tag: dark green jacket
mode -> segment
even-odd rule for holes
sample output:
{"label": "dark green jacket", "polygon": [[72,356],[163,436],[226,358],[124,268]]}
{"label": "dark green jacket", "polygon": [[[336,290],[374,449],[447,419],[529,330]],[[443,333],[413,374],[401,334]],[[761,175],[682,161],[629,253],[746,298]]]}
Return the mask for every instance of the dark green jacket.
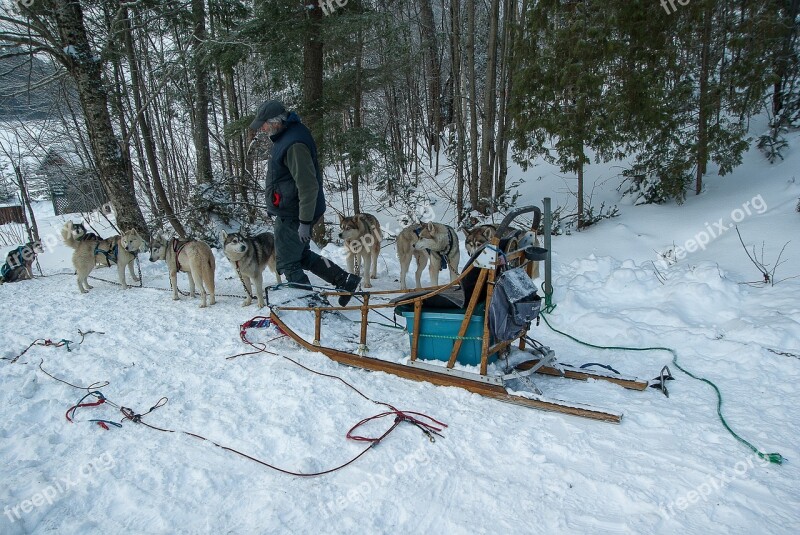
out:
{"label": "dark green jacket", "polygon": [[274,216],[294,218],[306,223],[312,223],[322,216],[326,209],[321,170],[318,162],[316,145],[308,128],[302,124],[296,113],[292,112],[288,117],[284,129],[272,137],[273,145],[266,186],[268,212]]}

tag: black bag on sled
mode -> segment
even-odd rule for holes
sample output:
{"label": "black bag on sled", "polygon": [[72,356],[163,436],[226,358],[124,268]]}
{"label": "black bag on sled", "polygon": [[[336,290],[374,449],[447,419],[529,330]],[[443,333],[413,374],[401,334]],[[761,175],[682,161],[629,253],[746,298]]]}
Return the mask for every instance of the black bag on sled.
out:
{"label": "black bag on sled", "polygon": [[521,331],[529,329],[530,323],[538,317],[541,307],[541,299],[537,293],[537,286],[522,267],[505,271],[496,282],[489,310],[489,324],[490,330],[496,342],[512,340],[520,335]]}

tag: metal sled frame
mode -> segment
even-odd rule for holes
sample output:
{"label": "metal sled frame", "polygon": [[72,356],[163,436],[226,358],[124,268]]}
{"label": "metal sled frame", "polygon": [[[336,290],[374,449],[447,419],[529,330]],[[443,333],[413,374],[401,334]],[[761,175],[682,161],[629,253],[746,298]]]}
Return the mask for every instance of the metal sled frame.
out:
{"label": "metal sled frame", "polygon": [[[519,380],[531,370],[538,374],[551,375],[580,380],[594,379],[612,382],[629,389],[645,390],[649,383],[637,379],[608,373],[580,369],[557,364],[553,351],[543,351],[539,348],[524,349],[527,331],[521,331],[516,338],[490,345],[489,322],[489,310],[499,266],[524,261],[525,255],[523,249],[498,256],[500,237],[513,219],[523,213],[535,211],[533,230],[537,229],[540,213],[538,207],[524,207],[511,212],[500,226],[496,235],[473,262],[454,280],[448,284],[427,289],[426,294],[390,303],[370,304],[370,296],[408,293],[408,289],[357,293],[364,300],[360,306],[334,307],[271,307],[271,321],[299,345],[311,351],[319,352],[339,363],[368,370],[387,372],[407,379],[429,382],[436,385],[459,387],[484,396],[513,404],[616,423],[621,421],[622,413],[545,397],[534,387],[532,392],[521,395],[509,393],[504,382],[509,379]],[[475,268],[480,271],[446,366],[438,366],[417,360],[421,318],[424,300],[459,285]],[[414,312],[410,359],[407,364],[381,360],[367,356],[367,323],[369,310],[393,308],[401,305],[413,305]],[[359,355],[321,345],[322,314],[326,311],[361,311]],[[486,292],[480,367],[480,374],[456,370],[454,366],[471,318],[485,287]],[[517,341],[519,348],[530,353],[530,359],[517,365],[513,373],[505,377],[487,375],[488,357],[497,352],[504,352]],[[313,343],[305,340],[292,330],[280,317],[280,311],[313,311],[315,315],[315,331]],[[526,267],[528,274],[532,274],[533,264],[529,261]],[[328,292],[326,296],[338,296],[342,293]]]}

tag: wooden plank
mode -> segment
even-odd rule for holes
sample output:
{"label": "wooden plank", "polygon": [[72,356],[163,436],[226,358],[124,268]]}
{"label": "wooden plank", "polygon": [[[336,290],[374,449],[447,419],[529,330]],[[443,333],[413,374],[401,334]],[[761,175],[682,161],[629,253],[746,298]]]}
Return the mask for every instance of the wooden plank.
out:
{"label": "wooden plank", "polygon": [[[587,370],[581,370],[569,367],[565,367],[564,373],[563,377],[570,379],[583,380],[593,379],[606,381],[620,385],[627,389],[641,391],[646,390],[648,386],[648,382],[634,378],[622,376],[617,377],[612,375],[607,375]],[[542,366],[536,373],[552,376],[562,377],[562,375],[558,369],[552,367]],[[523,363],[516,368],[523,371],[533,367],[539,362],[538,359]]]}
{"label": "wooden plank", "polygon": [[422,301],[418,299],[414,304],[413,332],[411,346],[411,353],[410,357],[412,361],[416,360],[418,353],[418,346],[419,342],[422,308]]}
{"label": "wooden plank", "polygon": [[[447,289],[459,285],[466,275],[474,269],[480,269],[473,265],[468,266],[455,280],[446,285],[436,287],[436,289],[423,295],[392,303],[386,303],[374,305],[369,305],[369,309],[393,308],[402,305],[424,300],[441,293]],[[362,306],[357,304],[357,306],[337,307],[322,307],[323,310],[336,311],[348,311],[361,310]],[[273,307],[279,310],[288,311],[296,311],[311,310],[311,307]],[[367,293],[376,295],[381,292],[358,292],[353,295],[366,295]],[[324,295],[339,295],[327,293]]]}
{"label": "wooden plank", "polygon": [[496,344],[487,349],[487,356],[495,353],[501,351],[512,344],[516,339],[511,339],[513,340],[504,341]]}
{"label": "wooden plank", "polygon": [[22,224],[26,224],[27,222],[22,206],[8,206],[4,207],[0,207],[0,225],[15,223]]}
{"label": "wooden plank", "polygon": [[319,345],[321,337],[321,311],[318,307],[314,309],[315,317],[315,329],[314,342],[313,340],[314,345]]}
{"label": "wooden plank", "polygon": [[368,319],[369,307],[368,309],[369,301],[369,294],[365,294],[363,303],[362,307],[361,322],[360,343],[362,348],[366,348],[367,332]]}
{"label": "wooden plank", "polygon": [[[489,318],[490,306],[492,299],[497,269],[488,270],[487,290],[485,302],[486,304],[484,312],[484,330],[482,344],[480,371],[481,375],[486,375],[488,364],[488,352],[489,344],[491,339],[489,325]],[[499,245],[499,238],[495,236],[491,242],[496,249]]]}
{"label": "wooden plank", "polygon": [[373,371],[383,371],[403,378],[430,383],[435,385],[459,387],[486,397],[513,404],[592,419],[616,423],[621,422],[621,415],[586,406],[557,402],[557,400],[536,400],[508,394],[503,387],[459,377],[435,373],[394,362],[365,357],[339,350],[322,346],[316,346],[304,340],[295,333],[273,312],[270,320],[298,344],[308,350],[321,353],[335,361],[345,365]]}
{"label": "wooden plank", "polygon": [[464,337],[466,333],[479,297],[484,284],[488,275],[488,270],[482,270],[476,283],[462,322],[449,359],[447,365],[448,368],[453,368],[457,358],[458,353],[462,346]]}
{"label": "wooden plank", "polygon": [[[384,290],[380,290],[365,292],[371,295],[385,295],[400,294],[421,291],[430,291],[437,290],[450,285],[449,283],[444,285],[426,287],[422,287],[417,289],[404,289]],[[327,296],[331,296],[350,295],[350,292],[324,291],[326,292],[320,292],[320,295]]]}

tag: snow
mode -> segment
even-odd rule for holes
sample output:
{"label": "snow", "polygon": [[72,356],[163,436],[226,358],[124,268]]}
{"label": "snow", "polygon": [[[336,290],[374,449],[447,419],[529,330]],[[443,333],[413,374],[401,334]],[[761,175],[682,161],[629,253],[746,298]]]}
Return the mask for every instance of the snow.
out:
{"label": "snow", "polygon": [[[92,417],[120,421],[120,413],[110,405],[77,409],[73,425],[63,415],[86,393],[45,376],[39,368],[81,387],[108,380],[100,390],[110,401],[143,413],[165,396],[169,402],[143,418],[149,425],[192,432],[287,470],[312,472],[340,465],[362,452],[366,444],[346,440],[345,433],[358,422],[383,410],[338,381],[311,374],[285,359],[266,354],[225,358],[251,349],[239,340],[239,324],[267,311],[241,307],[241,298],[220,296],[215,306],[200,310],[196,299],[171,300],[164,262],[141,262],[145,288],[124,290],[99,281],[87,295],[78,294],[68,249],[53,239],[64,221],[41,203],[36,208],[47,251],[39,259],[48,277],[0,286],[1,357],[14,358],[36,339],[73,340],[72,349],[34,346],[15,363],[0,362],[1,533],[221,533],[608,533],[796,533],[800,527],[799,449],[800,413],[800,278],[761,288],[741,283],[760,279],[731,228],[692,253],[686,245],[715,223],[732,224],[735,209],[753,208],[738,224],[745,242],[771,263],[788,241],[776,279],[800,275],[797,200],[799,196],[800,138],[795,134],[787,161],[769,166],[755,149],[730,177],[709,176],[702,196],[690,196],[684,205],[632,206],[617,202],[610,167],[590,167],[600,182],[593,202],[615,201],[622,214],[579,233],[553,237],[554,311],[547,318],[554,327],[598,345],[674,347],[684,368],[717,384],[724,398],[723,413],[732,428],[764,452],[779,452],[788,460],[782,465],[767,465],[725,431],[717,417],[714,390],[671,367],[670,353],[592,349],[540,326],[530,333],[568,363],[604,362],[626,375],[649,379],[669,364],[676,379],[668,383],[670,398],[653,389],[639,393],[600,381],[581,382],[547,377],[535,379],[546,396],[625,412],[620,426],[504,404],[464,391],[344,367],[279,338],[272,329],[249,329],[248,337],[315,370],[340,377],[371,398],[429,415],[449,425],[433,444],[415,427],[403,424],[354,464],[316,479],[287,476],[185,434],[160,432],[128,421],[107,431],[87,421]],[[523,186],[520,204],[539,203],[546,194],[559,206],[567,202],[562,181],[543,165],[535,171],[546,176]],[[217,294],[241,295],[241,284],[222,253],[217,250]],[[397,288],[398,263],[391,245],[382,251],[376,289]],[[401,360],[404,347],[378,343],[370,348]],[[342,249],[330,245],[322,252],[343,266]],[[391,422],[380,422],[363,430],[379,436]],[[92,275],[115,281],[116,270],[98,269]],[[398,225],[385,210],[377,214],[385,226]],[[343,342],[346,335],[337,328],[327,334]],[[87,335],[80,346],[78,330],[104,332]],[[272,300],[291,298],[290,293],[272,292]],[[677,246],[686,248],[683,256],[667,252]]]}

